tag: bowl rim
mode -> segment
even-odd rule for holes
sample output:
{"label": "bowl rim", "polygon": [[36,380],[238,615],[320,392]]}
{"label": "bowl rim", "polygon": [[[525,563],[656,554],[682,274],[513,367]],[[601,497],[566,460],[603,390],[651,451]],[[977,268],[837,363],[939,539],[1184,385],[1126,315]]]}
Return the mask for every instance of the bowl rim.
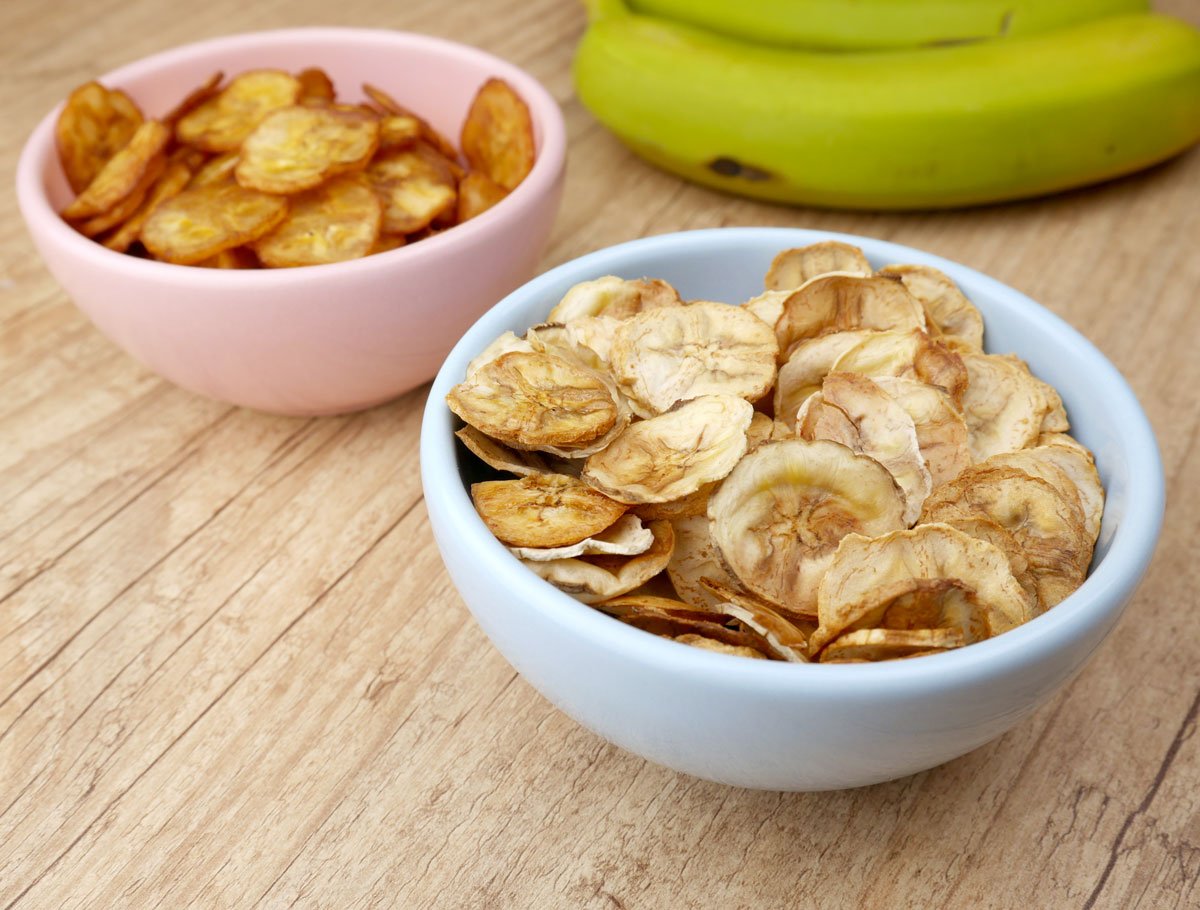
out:
{"label": "bowl rim", "polygon": [[[865,698],[883,689],[914,695],[990,680],[1050,658],[1089,629],[1119,615],[1148,566],[1161,529],[1164,501],[1162,464],[1153,430],[1132,389],[1116,367],[1084,336],[1058,316],[1015,289],[958,263],[893,242],[831,231],[773,227],[730,227],[679,232],[642,238],[588,253],[538,276],[497,303],[474,324],[451,351],[433,382],[422,421],[420,455],[423,488],[432,524],[453,529],[492,584],[521,592],[521,601],[545,620],[639,664],[708,683],[716,674],[732,685],[764,693],[823,693]],[[964,648],[917,659],[858,664],[818,665],[749,660],[678,645],[618,622],[565,594],[526,569],[487,529],[475,511],[458,471],[452,417],[443,397],[460,378],[468,361],[509,326],[512,312],[566,278],[573,282],[621,271],[621,262],[631,251],[667,253],[695,246],[716,248],[734,236],[779,249],[830,239],[859,245],[869,256],[935,266],[959,283],[984,291],[999,306],[1020,312],[1061,345],[1078,349],[1093,370],[1089,383],[1127,430],[1121,441],[1131,468],[1125,510],[1105,557],[1076,592],[1048,612],[1004,634]]]}
{"label": "bowl rim", "polygon": [[456,65],[469,61],[492,69],[496,75],[512,83],[528,105],[540,143],[532,171],[498,204],[465,223],[414,244],[349,261],[279,269],[229,270],[201,268],[143,259],[114,251],[70,228],[49,202],[40,173],[55,153],[54,126],[65,100],[55,105],[35,126],[22,147],[16,171],[18,205],[31,233],[40,233],[71,256],[89,261],[95,267],[123,272],[131,278],[181,279],[214,288],[249,287],[264,289],[320,276],[338,277],[357,272],[365,276],[373,270],[394,268],[399,263],[437,255],[453,244],[469,244],[488,234],[520,229],[525,207],[553,192],[566,164],[566,129],[560,106],[544,85],[521,67],[479,48],[444,38],[401,30],[319,26],[243,32],[172,47],[121,66],[94,78],[106,86],[121,87],[126,81],[143,78],[168,65],[199,60],[219,50],[251,48],[264,42],[283,47],[318,41],[431,48]]}

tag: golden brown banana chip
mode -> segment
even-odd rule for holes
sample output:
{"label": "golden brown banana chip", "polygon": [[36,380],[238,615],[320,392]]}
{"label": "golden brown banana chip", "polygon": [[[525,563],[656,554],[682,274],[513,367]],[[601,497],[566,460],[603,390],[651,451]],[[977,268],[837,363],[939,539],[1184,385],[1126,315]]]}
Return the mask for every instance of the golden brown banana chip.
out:
{"label": "golden brown banana chip", "polygon": [[507,546],[543,548],[567,546],[596,535],[613,525],[626,512],[626,507],[597,492],[576,479],[562,475],[544,474],[509,480],[487,481],[471,485],[471,496],[480,517],[497,538]]}
{"label": "golden brown banana chip", "polygon": [[952,479],[973,462],[969,446],[969,432],[962,414],[955,408],[948,395],[937,387],[918,380],[894,377],[875,377],[872,381],[903,408],[913,421],[921,453],[931,477],[931,484],[933,488]]}
{"label": "golden brown banana chip", "polygon": [[317,101],[333,102],[336,96],[336,92],[331,78],[321,68],[309,67],[296,74],[296,78],[300,85],[298,103],[302,104]]}
{"label": "golden brown banana chip", "polygon": [[160,154],[149,163],[140,181],[129,194],[105,211],[78,224],[77,229],[87,237],[96,238],[100,235],[126,222],[140,209],[153,187],[166,169],[166,157]]}
{"label": "golden brown banana chip", "polygon": [[595,605],[597,609],[625,623],[657,635],[707,650],[762,659],[773,657],[769,644],[753,631],[733,628],[734,618],[727,614],[696,611],[686,604],[663,596],[630,594],[616,597]]}
{"label": "golden brown banana chip", "polygon": [[221,92],[182,116],[175,125],[175,135],[179,142],[209,152],[220,153],[237,149],[271,111],[296,104],[302,90],[302,84],[290,74],[277,70],[265,69],[245,72],[234,78]]}
{"label": "golden brown banana chip", "polygon": [[780,351],[787,354],[796,343],[828,333],[861,330],[906,332],[926,328],[925,315],[920,303],[898,282],[886,278],[835,273],[813,278],[795,291],[784,301],[782,313],[774,327]]}
{"label": "golden brown banana chip", "polygon": [[504,198],[508,194],[505,190],[481,172],[471,171],[463,176],[458,183],[458,193],[456,219],[458,223],[465,222],[488,210]]}
{"label": "golden brown banana chip", "polygon": [[427,121],[397,101],[386,92],[365,82],[362,87],[363,91],[383,114],[388,116],[408,118],[416,121],[420,130],[420,138],[429,143],[443,156],[453,162],[457,162],[458,154],[453,144]]}
{"label": "golden brown banana chip", "polygon": [[380,234],[377,238],[368,255],[372,255],[391,251],[407,245],[407,238],[403,235],[396,235]]}
{"label": "golden brown banana chip", "polygon": [[1084,517],[1084,525],[1093,545],[1098,537],[1103,516],[1105,492],[1090,451],[1070,436],[1061,433],[1043,434],[1039,436],[1037,447],[1030,450],[1051,461],[1061,469],[1070,479],[1078,496]]}
{"label": "golden brown banana chip", "polygon": [[702,579],[709,578],[724,584],[733,590],[738,585],[723,566],[711,538],[708,519],[706,513],[671,520],[676,544],[666,572],[678,596],[697,609],[716,609],[720,599],[702,584]]}
{"label": "golden brown banana chip", "polygon": [[613,276],[604,277],[579,283],[570,288],[561,300],[549,313],[548,322],[568,324],[582,317],[606,317],[623,320],[647,310],[683,305],[677,291],[665,281],[654,279],[627,280]]}
{"label": "golden brown banana chip", "polygon": [[169,129],[157,121],[149,120],[138,126],[128,143],[111,157],[84,191],[63,210],[62,216],[68,220],[79,221],[107,212],[131,194],[147,180],[147,174],[157,169],[160,174],[164,159],[164,151],[171,135]]}
{"label": "golden brown banana chip", "polygon": [[477,92],[463,124],[460,143],[465,157],[473,170],[482,171],[495,183],[508,191],[514,189],[532,170],[535,159],[535,147],[532,118],[525,103],[504,80],[493,78],[486,81]]}
{"label": "golden brown banana chip", "polygon": [[839,357],[870,334],[869,329],[832,333],[805,340],[794,345],[785,363],[780,367],[775,387],[773,403],[775,418],[791,426],[795,426],[797,414],[809,396],[819,391],[825,376],[833,369],[833,365]]}
{"label": "golden brown banana chip", "polygon": [[856,454],[843,445],[826,441],[786,440],[765,445],[743,458],[712,496],[708,508],[712,537],[724,562],[743,586],[773,603],[797,612],[812,613],[816,608],[816,587],[843,536],[850,533],[880,534],[903,527],[903,497],[888,471],[871,458]]}
{"label": "golden brown banana chip", "polygon": [[839,662],[876,661],[918,656],[961,647],[965,642],[961,632],[954,629],[924,629],[904,630],[882,629],[863,629],[847,633],[825,647],[820,656],[821,662]]}
{"label": "golden brown banana chip", "polygon": [[935,490],[927,500],[921,518],[922,522],[939,522],[982,517],[989,519],[1012,533],[1022,547],[1038,597],[1039,612],[1043,612],[1061,601],[1082,584],[1091,556],[1091,547],[1078,501],[1065,498],[1050,484],[1016,468],[979,464],[965,470],[953,481]]}
{"label": "golden brown banana chip", "polygon": [[74,192],[80,193],[92,183],[110,159],[127,145],[144,120],[139,108],[125,92],[107,88],[94,80],[77,87],[68,97],[56,122],[55,137],[59,159],[68,182]]}
{"label": "golden brown banana chip", "polygon": [[614,499],[631,504],[650,502],[671,502],[694,493],[706,485],[724,478],[744,455],[747,447],[746,432],[754,412],[752,406],[742,398],[730,395],[707,395],[681,402],[666,413],[630,425],[607,448],[587,458],[581,477],[584,481]]}
{"label": "golden brown banana chip", "polygon": [[963,412],[970,434],[969,443],[975,461],[983,461],[996,454],[1018,450],[1034,444],[1050,405],[1038,382],[1021,361],[999,355],[963,353],[962,359],[969,377],[969,384],[962,399]]}
{"label": "golden brown banana chip", "polygon": [[487,436],[472,426],[466,425],[454,433],[467,449],[491,468],[519,476],[530,476],[551,473],[550,469],[543,458],[532,452],[514,450]]}
{"label": "golden brown banana chip", "polygon": [[518,449],[533,449],[549,451],[578,450],[603,437],[619,424],[620,412],[611,387],[602,375],[548,354],[512,352],[483,365],[447,395],[448,406],[463,420],[488,435]]}
{"label": "golden brown banana chip", "polygon": [[220,84],[224,77],[224,72],[218,71],[210,76],[206,82],[190,92],[184,99],[177,104],[165,115],[159,119],[173,130],[178,121],[184,116],[218,94],[220,90]]}
{"label": "golden brown banana chip", "polygon": [[984,325],[982,316],[978,310],[962,293],[950,278],[934,267],[917,265],[893,265],[880,270],[879,274],[900,281],[924,307],[929,334],[956,350],[982,351]]}
{"label": "golden brown banana chip", "polygon": [[383,228],[384,233],[410,234],[428,226],[440,215],[453,209],[457,196],[457,185],[453,175],[441,157],[420,142],[410,147],[378,154],[367,167],[365,173],[384,203]]}
{"label": "golden brown banana chip", "polygon": [[594,604],[629,593],[647,582],[664,570],[669,561],[674,544],[673,531],[668,521],[657,521],[649,523],[649,528],[654,537],[654,544],[645,552],[632,556],[590,556],[540,562],[524,561],[526,566],[545,580],[584,603]]}
{"label": "golden brown banana chip", "polygon": [[334,178],[311,190],[292,196],[287,218],[271,232],[253,244],[253,249],[263,264],[269,267],[293,267],[315,265],[359,258],[368,254],[378,238],[382,212],[381,202],[360,174],[349,174]]}
{"label": "golden brown banana chip", "polygon": [[196,188],[220,184],[233,183],[235,170],[240,159],[237,151],[217,155],[209,159],[200,166],[192,177],[188,188]]}
{"label": "golden brown banana chip", "polygon": [[709,394],[730,394],[753,401],[763,396],[774,382],[777,350],[773,331],[753,314],[741,308],[718,303],[696,302],[680,307],[667,307],[644,311],[624,320],[614,334],[611,355],[613,376],[635,412],[646,418],[666,411],[678,401]]}
{"label": "golden brown banana chip", "polygon": [[717,602],[716,610],[731,615],[746,627],[762,636],[771,646],[777,659],[793,662],[808,662],[808,637],[816,626],[812,623],[791,618],[781,613],[779,609],[759,598],[745,593],[730,585],[711,578],[703,578],[700,583]]}
{"label": "golden brown banana chip", "polygon": [[775,256],[765,278],[765,285],[768,290],[781,290],[798,288],[815,277],[833,272],[867,276],[872,275],[872,268],[860,248],[838,241],[823,241],[803,247],[785,250]]}
{"label": "golden brown banana chip", "polygon": [[907,332],[873,332],[843,354],[834,363],[833,370],[860,373],[872,378],[889,376],[914,379],[934,385],[948,394],[955,407],[959,406],[967,389],[968,373],[962,357],[931,338],[920,329]]}
{"label": "golden brown banana chip", "polygon": [[421,123],[417,118],[410,115],[384,115],[379,120],[380,128],[379,151],[390,151],[410,147],[423,137]]}
{"label": "golden brown banana chip", "polygon": [[268,233],[285,219],[289,210],[287,198],[246,189],[234,183],[187,189],[159,205],[147,219],[141,231],[142,242],[156,258],[179,264],[196,264],[225,250],[251,243]]}
{"label": "golden brown banana chip", "polygon": [[154,184],[138,209],[127,219],[108,237],[103,240],[105,246],[119,252],[125,252],[132,243],[137,239],[146,220],[160,204],[177,195],[186,187],[191,176],[191,171],[181,159],[168,164],[164,172]]}
{"label": "golden brown banana chip", "polygon": [[543,548],[527,547],[510,547],[510,552],[522,560],[545,561],[583,556],[610,555],[626,556],[637,555],[646,551],[653,545],[654,539],[649,529],[643,526],[641,519],[635,515],[626,513],[619,518],[613,525],[577,543],[563,546]]}
{"label": "golden brown banana chip", "polygon": [[344,111],[331,107],[306,107],[297,105],[282,108],[269,113],[243,142],[235,172],[236,182],[245,187],[271,193],[294,194],[316,187],[333,176],[362,169],[372,157],[379,143],[379,121],[373,115]]}
{"label": "golden brown banana chip", "polygon": [[236,247],[223,250],[211,257],[194,264],[197,267],[232,270],[239,269],[255,269],[261,267],[256,256],[252,251],[244,247]]}

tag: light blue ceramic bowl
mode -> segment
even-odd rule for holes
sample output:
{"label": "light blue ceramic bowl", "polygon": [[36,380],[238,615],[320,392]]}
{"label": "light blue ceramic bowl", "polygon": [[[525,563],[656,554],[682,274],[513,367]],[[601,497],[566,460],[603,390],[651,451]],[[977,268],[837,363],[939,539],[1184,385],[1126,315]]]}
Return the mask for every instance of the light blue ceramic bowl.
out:
{"label": "light blue ceramic bowl", "polygon": [[[971,269],[901,245],[855,236],[785,228],[729,228],[650,237],[598,251],[553,269],[510,294],[482,317],[453,349],[433,384],[422,428],[421,469],[432,528],[449,571],[463,599],[496,647],[535,688],[577,721],[616,744],[656,762],[697,776],[741,786],[789,790],[831,789],[869,784],[917,772],[964,754],[1019,723],[1078,673],[1114,626],[1151,559],[1161,526],[1164,490],[1161,464],[1153,432],[1131,389],[1113,365],[1075,329],[1022,294]],[[570,285],[604,275],[663,277],[687,297],[739,302],[761,292],[763,275],[776,251],[833,238],[861,246],[874,266],[920,262],[937,267],[953,278],[985,315],[987,350],[1016,353],[1061,393],[1076,437],[1093,450],[1108,497],[1091,575],[1079,590],[1048,613],[1008,633],[957,651],[912,660],[860,665],[807,665],[754,661],[684,647],[622,624],[564,595],[523,567],[485,528],[471,505],[453,432],[458,424],[444,403],[445,393],[463,378],[468,361],[506,329],[519,333],[539,322]]]}

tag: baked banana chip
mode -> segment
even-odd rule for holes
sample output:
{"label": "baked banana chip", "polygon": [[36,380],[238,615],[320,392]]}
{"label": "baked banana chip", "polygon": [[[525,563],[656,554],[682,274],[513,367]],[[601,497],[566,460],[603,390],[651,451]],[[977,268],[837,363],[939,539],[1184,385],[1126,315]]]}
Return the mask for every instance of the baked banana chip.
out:
{"label": "baked banana chip", "polygon": [[906,332],[912,330],[925,330],[926,322],[922,306],[900,283],[886,278],[832,273],[814,278],[793,292],[784,302],[782,312],[774,327],[780,351],[788,356],[794,344],[828,333],[861,330]]}
{"label": "baked banana chip", "polygon": [[283,71],[265,69],[245,72],[234,78],[221,92],[182,116],[175,124],[175,135],[179,142],[209,152],[218,153],[236,150],[267,115],[275,110],[293,105],[299,99],[303,87],[295,77]]}
{"label": "baked banana chip", "polygon": [[768,290],[795,289],[817,276],[835,272],[855,275],[870,276],[873,270],[860,248],[838,241],[823,241],[803,247],[785,250],[775,256],[765,276],[765,285]]}
{"label": "baked banana chip", "polygon": [[730,395],[706,395],[682,402],[666,413],[632,424],[607,447],[587,459],[581,476],[584,481],[614,499],[631,504],[675,501],[696,492],[704,486],[724,478],[748,449],[746,432],[754,412],[752,406],[742,398]]}
{"label": "baked banana chip", "polygon": [[707,650],[757,658],[769,658],[773,656],[769,644],[754,632],[731,628],[734,618],[727,614],[695,611],[687,604],[664,597],[637,594],[616,597],[596,605],[597,609],[625,623],[657,635]]}
{"label": "baked banana chip", "polygon": [[136,191],[139,186],[145,186],[147,175],[156,171],[160,174],[165,164],[165,150],[171,136],[170,129],[157,121],[148,120],[138,126],[127,144],[105,162],[96,176],[87,186],[60,214],[70,221],[80,221],[105,213]]}
{"label": "baked banana chip", "polygon": [[545,474],[511,480],[487,481],[471,485],[471,496],[480,517],[496,537],[507,546],[541,548],[569,546],[594,536],[612,526],[626,512],[626,507],[597,492],[576,479],[561,475]]}
{"label": "baked banana chip", "polygon": [[790,290],[781,290],[767,291],[753,298],[744,301],[741,306],[755,315],[768,325],[774,327],[783,312],[784,303],[794,291]]}
{"label": "baked banana chip", "polygon": [[880,534],[903,527],[904,498],[889,472],[876,461],[835,442],[790,440],[766,444],[742,459],[710,499],[708,512],[712,537],[726,565],[745,588],[778,605],[800,614],[816,615],[817,601],[816,588],[842,538],[849,533]]}
{"label": "baked banana chip", "polygon": [[335,175],[361,170],[370,161],[379,143],[379,122],[376,116],[332,107],[308,107],[297,105],[279,109],[267,114],[241,145],[239,161],[235,169],[235,179],[244,187],[272,193],[293,194],[312,189]]}
{"label": "baked banana chip", "polygon": [[608,317],[621,321],[646,310],[683,305],[677,291],[665,281],[654,279],[627,280],[612,275],[575,284],[550,311],[548,321],[552,323],[571,323],[583,317]]}
{"label": "baked banana chip", "polygon": [[936,487],[952,479],[973,463],[969,442],[969,432],[962,414],[955,408],[948,395],[937,387],[918,380],[894,377],[875,377],[872,381],[906,411],[913,421],[920,451],[931,477],[931,487]]}
{"label": "baked banana chip", "polygon": [[970,302],[949,277],[936,268],[918,265],[891,265],[881,270],[878,274],[901,282],[906,288],[924,307],[928,331],[930,335],[955,350],[982,351],[984,326],[982,316],[976,307]]}
{"label": "baked banana chip", "polygon": [[1105,492],[1091,452],[1075,439],[1063,433],[1043,433],[1039,437],[1037,446],[1032,451],[1057,465],[1070,479],[1078,496],[1083,513],[1085,529],[1094,545],[1099,535],[1104,508]]}
{"label": "baked banana chip", "polygon": [[994,455],[1018,450],[1034,444],[1051,404],[1037,381],[1021,361],[1000,355],[964,353],[961,358],[970,380],[962,400],[962,408],[970,434],[969,443],[974,460],[981,462]]}
{"label": "baked banana chip", "polygon": [[534,351],[553,354],[591,369],[608,373],[612,341],[619,321],[609,316],[581,316],[565,324],[548,323],[532,327],[527,331],[525,338]]}
{"label": "baked banana chip", "polygon": [[545,561],[523,561],[526,566],[545,580],[584,603],[594,604],[629,593],[652,579],[667,567],[674,544],[674,536],[670,523],[665,521],[653,521],[648,526],[654,538],[653,544],[645,552],[632,556],[594,556]]}
{"label": "baked banana chip", "polygon": [[515,335],[512,331],[506,331],[492,342],[478,355],[469,362],[466,371],[467,378],[471,377],[483,366],[497,359],[504,354],[516,352],[527,353],[535,353],[534,349],[528,341]]}
{"label": "baked banana chip", "polygon": [[334,178],[311,190],[291,197],[289,212],[285,220],[269,234],[254,243],[253,249],[263,264],[270,267],[292,267],[316,265],[359,258],[368,254],[379,236],[382,208],[379,199],[360,174],[350,174]]}
{"label": "baked banana chip", "polygon": [[541,450],[569,456],[623,428],[614,390],[603,375],[548,354],[512,352],[484,364],[447,394],[447,402],[452,411],[469,424],[489,436],[515,448]]}
{"label": "baked banana chip", "polygon": [[611,351],[612,371],[622,392],[628,397],[633,411],[644,418],[669,410],[676,402],[709,394],[728,394],[754,401],[768,392],[775,380],[777,348],[773,331],[754,315],[742,308],[714,302],[696,302],[680,307],[665,307],[641,312],[623,321],[615,332]]}
{"label": "baked banana chip", "polygon": [[716,610],[733,616],[745,626],[762,636],[771,646],[777,658],[791,662],[808,662],[808,639],[816,626],[809,621],[787,616],[780,612],[778,608],[755,596],[744,592],[731,585],[712,578],[703,578],[700,583],[716,601]]}
{"label": "baked banana chip", "polygon": [[795,426],[797,414],[809,396],[820,391],[824,378],[831,371],[838,358],[871,334],[869,330],[836,332],[804,340],[794,345],[786,361],[780,368],[777,378],[773,401],[775,418],[791,426]]}
{"label": "baked banana chip", "polygon": [[721,600],[701,582],[707,578],[719,582],[731,589],[736,589],[737,584],[724,567],[712,542],[707,514],[700,514],[687,517],[674,519],[672,523],[675,539],[675,547],[666,572],[678,596],[696,609],[716,609]]}
{"label": "baked banana chip", "polygon": [[843,635],[826,647],[819,656],[822,663],[870,662],[918,656],[961,647],[965,644],[963,635],[955,629],[926,629],[904,630],[882,629],[862,629]]}
{"label": "baked banana chip", "polygon": [[524,560],[545,561],[581,556],[618,555],[628,556],[643,553],[653,545],[654,537],[648,528],[644,527],[640,518],[631,514],[624,514],[614,524],[602,531],[577,543],[563,546],[543,548],[527,547],[509,547],[511,553]]}
{"label": "baked banana chip", "polygon": [[782,421],[775,420],[760,411],[755,411],[747,431],[747,452],[753,451],[762,445],[773,441],[794,438],[793,428]]}
{"label": "baked banana chip", "polygon": [[56,122],[55,136],[58,155],[68,182],[74,192],[80,193],[92,183],[110,159],[127,145],[144,120],[142,112],[125,92],[108,88],[93,80],[76,88],[68,97]]}
{"label": "baked banana chip", "polygon": [[187,189],[158,206],[143,226],[141,238],[147,249],[158,258],[178,264],[196,264],[226,250],[253,242],[270,232],[286,218],[289,206],[286,198],[246,189],[233,182]]}
{"label": "baked banana chip", "polygon": [[526,451],[516,451],[487,436],[468,424],[454,433],[468,450],[490,467],[496,470],[520,476],[530,476],[551,473],[550,469],[545,460],[535,453]]}
{"label": "baked banana chip", "polygon": [[915,330],[908,332],[873,332],[843,354],[834,363],[833,370],[861,373],[871,378],[892,377],[915,379],[938,387],[948,395],[956,408],[960,406],[968,386],[969,376],[962,357],[934,340],[924,331]]}
{"label": "baked banana chip", "polygon": [[[1012,574],[1007,557],[995,546],[941,523],[876,536],[848,535],[839,546],[821,580],[817,594],[820,624],[809,641],[810,654],[815,654],[846,631],[881,627],[910,630],[916,622],[930,620],[928,628],[956,628],[969,642],[1007,631],[1031,618],[1033,603]],[[915,582],[940,582],[951,580],[971,591],[971,598],[959,596],[953,587],[924,588]]]}

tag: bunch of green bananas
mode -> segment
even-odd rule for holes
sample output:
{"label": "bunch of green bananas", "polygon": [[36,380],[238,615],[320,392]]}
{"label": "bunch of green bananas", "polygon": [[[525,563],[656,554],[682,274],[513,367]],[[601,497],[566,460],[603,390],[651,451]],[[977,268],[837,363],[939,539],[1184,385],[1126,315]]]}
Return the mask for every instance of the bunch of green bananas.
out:
{"label": "bunch of green bananas", "polygon": [[591,20],[574,60],[575,85],[584,104],[625,143],[648,160],[696,182],[753,197],[823,206],[880,209],[940,208],[1026,197],[1093,183],[1143,168],[1177,154],[1200,139],[1200,32],[1186,23],[1147,11],[1145,0],[627,0],[586,0]]}

